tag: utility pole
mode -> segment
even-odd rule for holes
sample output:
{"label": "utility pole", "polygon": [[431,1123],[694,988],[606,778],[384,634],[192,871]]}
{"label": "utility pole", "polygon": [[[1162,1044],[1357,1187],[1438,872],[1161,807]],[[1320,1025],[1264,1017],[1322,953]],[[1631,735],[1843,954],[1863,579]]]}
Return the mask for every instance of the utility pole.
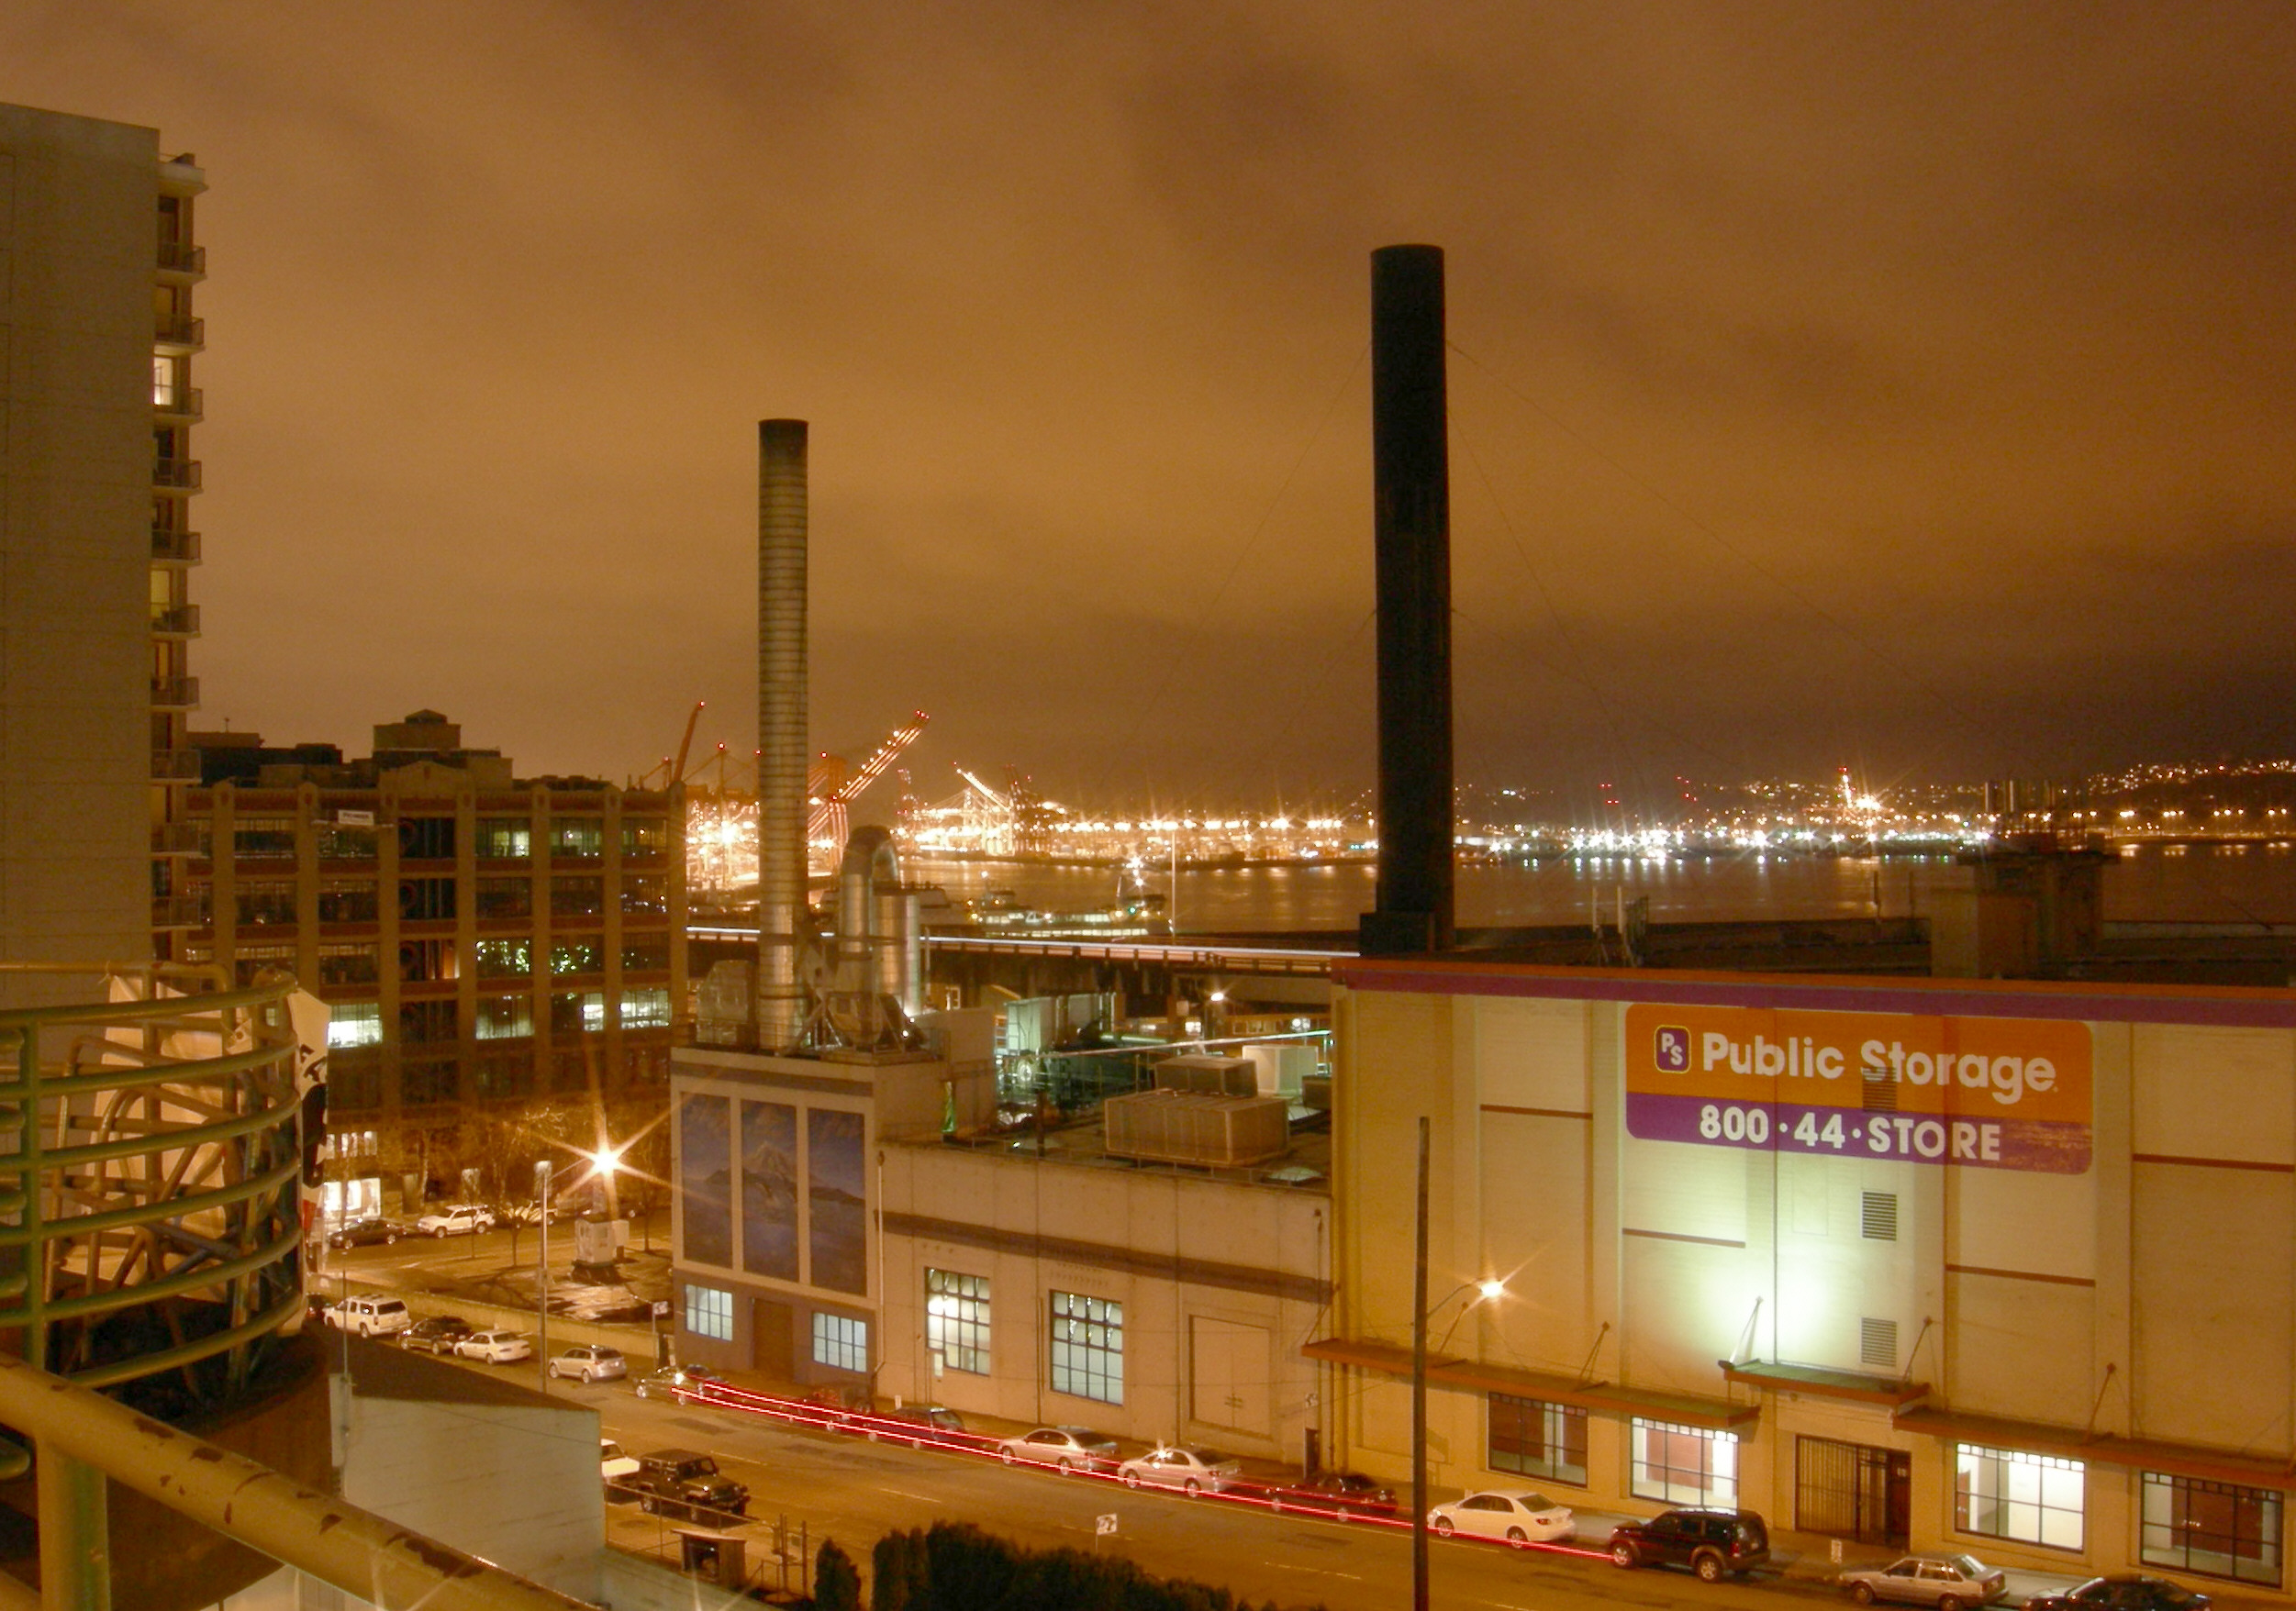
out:
{"label": "utility pole", "polygon": [[1415,1253],[1413,1298],[1411,1435],[1412,1450],[1412,1571],[1414,1611],[1430,1611],[1427,1519],[1427,1454],[1426,1385],[1430,1119],[1422,1115],[1418,1122]]}

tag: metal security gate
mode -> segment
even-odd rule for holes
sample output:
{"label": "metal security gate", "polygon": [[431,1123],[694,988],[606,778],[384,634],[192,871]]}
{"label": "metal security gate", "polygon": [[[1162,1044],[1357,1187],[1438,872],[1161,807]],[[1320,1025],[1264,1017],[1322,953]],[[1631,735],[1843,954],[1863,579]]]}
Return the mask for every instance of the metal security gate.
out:
{"label": "metal security gate", "polygon": [[1911,1503],[1911,1455],[1903,1451],[1804,1436],[1796,1438],[1797,1529],[1887,1547],[1903,1548],[1909,1540]]}

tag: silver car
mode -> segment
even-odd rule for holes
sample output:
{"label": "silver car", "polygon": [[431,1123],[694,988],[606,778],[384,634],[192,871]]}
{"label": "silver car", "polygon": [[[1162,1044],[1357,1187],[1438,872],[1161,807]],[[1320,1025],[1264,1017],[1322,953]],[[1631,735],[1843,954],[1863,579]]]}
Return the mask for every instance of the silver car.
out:
{"label": "silver car", "polygon": [[624,1378],[627,1374],[626,1359],[620,1350],[609,1346],[591,1344],[574,1346],[552,1358],[547,1368],[549,1376],[554,1379],[563,1377],[574,1378],[585,1383]]}
{"label": "silver car", "polygon": [[1143,1455],[1123,1461],[1117,1470],[1126,1487],[1138,1488],[1145,1484],[1162,1485],[1180,1490],[1191,1496],[1200,1492],[1220,1493],[1240,1479],[1240,1463],[1213,1450],[1198,1447],[1160,1447]]}
{"label": "silver car", "polygon": [[1064,1426],[1039,1428],[1020,1436],[1000,1439],[997,1446],[999,1459],[1008,1465],[1023,1462],[1050,1466],[1063,1472],[1112,1472],[1117,1467],[1117,1444],[1113,1439],[1089,1428]]}
{"label": "silver car", "polygon": [[2005,1573],[1966,1554],[1938,1556],[1918,1555],[1905,1557],[1886,1567],[1842,1572],[1837,1580],[1862,1606],[1878,1600],[1934,1606],[1939,1611],[1971,1611],[2000,1597],[2005,1590]]}

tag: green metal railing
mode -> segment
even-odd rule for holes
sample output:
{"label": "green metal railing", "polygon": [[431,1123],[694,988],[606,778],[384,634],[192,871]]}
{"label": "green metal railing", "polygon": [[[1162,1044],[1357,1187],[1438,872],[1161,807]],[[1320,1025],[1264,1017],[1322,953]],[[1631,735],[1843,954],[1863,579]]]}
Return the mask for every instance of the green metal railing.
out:
{"label": "green metal railing", "polygon": [[212,972],[157,964],[130,971],[0,963],[0,985],[45,974],[50,993],[83,976],[95,994],[130,996],[0,1011],[0,1328],[17,1332],[25,1362],[89,1387],[144,1384],[129,1397],[170,1408],[226,1402],[246,1390],[271,1339],[302,1314],[298,1049],[287,1005],[295,983],[284,977],[246,989],[222,989]]}

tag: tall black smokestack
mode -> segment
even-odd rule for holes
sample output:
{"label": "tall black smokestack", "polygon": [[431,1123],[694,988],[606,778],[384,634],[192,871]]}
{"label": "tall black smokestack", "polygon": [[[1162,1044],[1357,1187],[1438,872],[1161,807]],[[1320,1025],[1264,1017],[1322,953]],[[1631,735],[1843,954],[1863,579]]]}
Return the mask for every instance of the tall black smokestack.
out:
{"label": "tall black smokestack", "polygon": [[1453,768],[1451,709],[1447,425],[1443,252],[1432,246],[1400,244],[1372,253],[1373,399],[1378,649],[1379,836],[1376,909],[1361,917],[1359,947],[1365,955],[1418,953],[1450,949],[1455,934]]}
{"label": "tall black smokestack", "polygon": [[754,1023],[761,1050],[790,1051],[800,1044],[808,1005],[798,961],[807,929],[808,644],[807,640],[808,501],[808,425],[803,420],[770,419],[760,422],[758,646],[760,928]]}

